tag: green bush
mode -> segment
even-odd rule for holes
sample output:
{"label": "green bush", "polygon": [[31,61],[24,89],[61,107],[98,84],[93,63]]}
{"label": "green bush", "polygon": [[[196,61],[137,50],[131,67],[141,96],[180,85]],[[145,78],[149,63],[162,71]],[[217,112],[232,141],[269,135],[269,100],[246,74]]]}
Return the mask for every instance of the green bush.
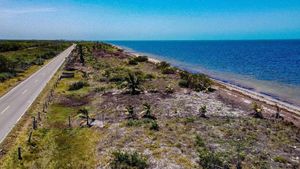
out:
{"label": "green bush", "polygon": [[137,126],[141,126],[143,123],[143,121],[134,119],[129,119],[126,124],[126,125],[130,127]]}
{"label": "green bush", "polygon": [[99,87],[97,87],[93,90],[96,92],[103,92],[107,89],[103,86]]}
{"label": "green bush", "polygon": [[16,66],[16,64],[11,58],[3,56],[4,55],[0,55],[0,66],[1,64],[0,68],[0,72],[14,72],[14,70]]}
{"label": "green bush", "polygon": [[58,52],[50,51],[51,52],[47,52],[41,55],[40,54],[40,58],[44,59],[48,59],[52,58],[58,54]]}
{"label": "green bush", "polygon": [[135,114],[133,106],[129,105],[127,106],[126,107],[126,111],[127,119],[137,119],[138,118],[136,112]]}
{"label": "green bush", "polygon": [[114,67],[116,68],[112,68],[105,70],[103,74],[101,75],[103,76],[111,82],[117,82],[115,83],[123,82],[125,81],[127,76],[128,76],[128,71],[130,71],[123,67]]}
{"label": "green bush", "polygon": [[186,71],[180,71],[179,74],[181,79],[183,79],[187,80],[191,73],[190,73]]}
{"label": "green bush", "polygon": [[198,135],[196,137],[196,146],[199,147],[205,147],[205,143],[202,138]]}
{"label": "green bush", "polygon": [[175,93],[174,92],[175,90],[174,89],[171,85],[169,85],[165,88],[165,92],[169,94]]}
{"label": "green bush", "polygon": [[116,75],[112,75],[109,79],[110,82],[121,82],[125,81],[126,78],[127,77],[122,74],[114,74]]}
{"label": "green bush", "polygon": [[275,163],[276,162],[283,163],[287,163],[288,161],[288,160],[281,156],[278,156],[274,158]]}
{"label": "green bush", "polygon": [[170,64],[164,61],[161,62],[156,65],[156,67],[159,69],[164,69],[170,67]]}
{"label": "green bush", "polygon": [[69,42],[57,41],[7,41],[3,40],[5,41],[0,41],[0,73],[9,73],[11,74],[2,75],[1,79],[3,80],[11,78],[18,75],[18,73],[24,71],[33,65],[42,65],[45,59],[48,59],[53,57],[59,52],[71,44]]}
{"label": "green bush", "polygon": [[147,74],[143,77],[146,79],[150,80],[155,78],[156,77],[152,74]]}
{"label": "green bush", "polygon": [[151,107],[148,103],[144,103],[143,105],[145,113],[143,116],[143,118],[149,119],[156,120],[155,114],[154,116],[151,111]]}
{"label": "green bush", "polygon": [[194,123],[196,119],[193,117],[186,117],[188,118],[184,119],[184,122],[185,124],[190,123]]}
{"label": "green bush", "polygon": [[224,168],[228,168],[224,164],[221,158],[221,154],[210,151],[206,148],[200,148],[198,151],[199,161],[200,165],[205,169],[209,169]]}
{"label": "green bush", "polygon": [[157,122],[155,121],[157,120],[153,120],[151,123],[150,130],[160,131],[159,130],[159,126]]}
{"label": "green bush", "polygon": [[146,56],[139,56],[133,59],[136,60],[138,62],[144,62],[148,61],[148,57]]}
{"label": "green bush", "polygon": [[181,87],[193,89],[193,90],[198,91],[209,90],[211,88],[212,82],[206,75],[202,74],[192,74],[185,71],[181,71],[183,72],[180,72],[181,79],[178,84]]}
{"label": "green bush", "polygon": [[77,81],[79,82],[75,82],[70,85],[68,90],[70,91],[77,90],[78,90],[88,85],[87,83],[82,81]]}
{"label": "green bush", "polygon": [[15,77],[16,74],[14,73],[4,72],[6,73],[0,73],[0,82],[2,82],[13,77]]}
{"label": "green bush", "polygon": [[38,65],[43,65],[44,63],[44,59],[40,58],[38,58],[34,60],[33,63],[33,64]]}
{"label": "green bush", "polygon": [[187,80],[180,80],[178,83],[179,86],[183,88],[188,88],[189,86],[189,84]]}
{"label": "green bush", "polygon": [[176,68],[172,67],[165,67],[167,68],[163,68],[162,71],[163,74],[175,74],[176,72]]}
{"label": "green bush", "polygon": [[136,152],[130,153],[119,151],[117,151],[112,153],[113,155],[113,159],[110,165],[112,169],[144,169],[148,167],[147,158]]}
{"label": "green bush", "polygon": [[227,164],[226,164],[222,158],[221,154],[220,153],[216,153],[210,150],[206,147],[205,143],[201,137],[197,135],[196,138],[196,146],[198,149],[199,164],[200,164],[202,168],[207,169],[225,168],[229,168]]}
{"label": "green bush", "polygon": [[139,62],[134,59],[129,59],[128,64],[131,65],[137,65],[138,63]]}

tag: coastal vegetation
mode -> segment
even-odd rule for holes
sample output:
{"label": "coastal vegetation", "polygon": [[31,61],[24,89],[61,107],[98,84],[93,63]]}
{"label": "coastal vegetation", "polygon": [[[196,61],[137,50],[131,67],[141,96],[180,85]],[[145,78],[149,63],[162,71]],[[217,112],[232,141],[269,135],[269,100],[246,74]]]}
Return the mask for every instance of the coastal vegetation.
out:
{"label": "coastal vegetation", "polygon": [[[233,96],[226,95],[226,91],[215,84],[210,78],[203,74],[193,74],[174,67],[166,62],[152,62],[146,57],[140,57],[133,56],[109,44],[92,42],[80,42],[60,72],[74,72],[74,77],[62,78],[54,85],[51,99],[46,98],[41,106],[46,106],[44,111],[33,109],[30,115],[39,119],[38,112],[42,112],[40,119],[35,124],[30,117],[28,128],[19,131],[14,144],[4,150],[0,160],[0,168],[122,168],[126,169],[161,168],[293,168],[299,167],[300,129],[287,122],[268,115],[266,105],[259,102],[247,105],[232,101]],[[262,113],[263,118],[254,118],[253,113]],[[136,64],[129,64],[130,60],[135,60]],[[21,160],[18,151],[21,147]],[[38,125],[33,131],[33,124]],[[245,99],[239,97],[238,101]]]}
{"label": "coastal vegetation", "polygon": [[12,86],[14,86],[17,82],[22,80],[30,75],[42,66],[42,65],[72,44],[70,42],[58,41],[0,41],[0,89],[1,87],[0,94],[3,93]]}

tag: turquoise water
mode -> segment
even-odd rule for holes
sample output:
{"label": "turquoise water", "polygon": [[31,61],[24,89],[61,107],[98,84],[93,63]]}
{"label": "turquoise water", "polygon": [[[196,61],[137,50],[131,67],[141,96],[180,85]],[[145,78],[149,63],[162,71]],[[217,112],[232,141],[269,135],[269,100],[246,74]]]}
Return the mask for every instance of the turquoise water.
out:
{"label": "turquoise water", "polygon": [[273,97],[282,100],[297,104],[300,104],[300,40],[267,40],[263,41],[110,41],[110,43],[120,46],[139,53],[147,54],[153,57],[171,62],[174,65],[191,71],[202,72],[222,81],[244,87]]}

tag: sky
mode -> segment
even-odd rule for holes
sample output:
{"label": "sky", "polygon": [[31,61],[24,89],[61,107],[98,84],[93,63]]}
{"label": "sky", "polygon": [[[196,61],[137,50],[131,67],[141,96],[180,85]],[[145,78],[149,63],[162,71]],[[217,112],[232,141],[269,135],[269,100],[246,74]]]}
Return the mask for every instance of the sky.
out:
{"label": "sky", "polygon": [[93,0],[0,0],[0,39],[56,39],[79,40],[229,40],[252,39],[300,39],[300,0]]}

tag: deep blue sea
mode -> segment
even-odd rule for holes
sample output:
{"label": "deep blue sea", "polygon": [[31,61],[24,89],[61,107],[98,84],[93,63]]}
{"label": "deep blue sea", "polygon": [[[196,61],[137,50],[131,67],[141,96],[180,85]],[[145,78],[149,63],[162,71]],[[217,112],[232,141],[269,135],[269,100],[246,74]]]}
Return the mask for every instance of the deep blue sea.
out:
{"label": "deep blue sea", "polygon": [[278,99],[288,101],[293,103],[300,104],[300,40],[263,40],[259,41],[108,41],[117,46],[123,47],[131,51],[147,55],[159,59],[165,60],[176,66],[192,71],[202,72],[222,81],[245,87],[274,97]]}

